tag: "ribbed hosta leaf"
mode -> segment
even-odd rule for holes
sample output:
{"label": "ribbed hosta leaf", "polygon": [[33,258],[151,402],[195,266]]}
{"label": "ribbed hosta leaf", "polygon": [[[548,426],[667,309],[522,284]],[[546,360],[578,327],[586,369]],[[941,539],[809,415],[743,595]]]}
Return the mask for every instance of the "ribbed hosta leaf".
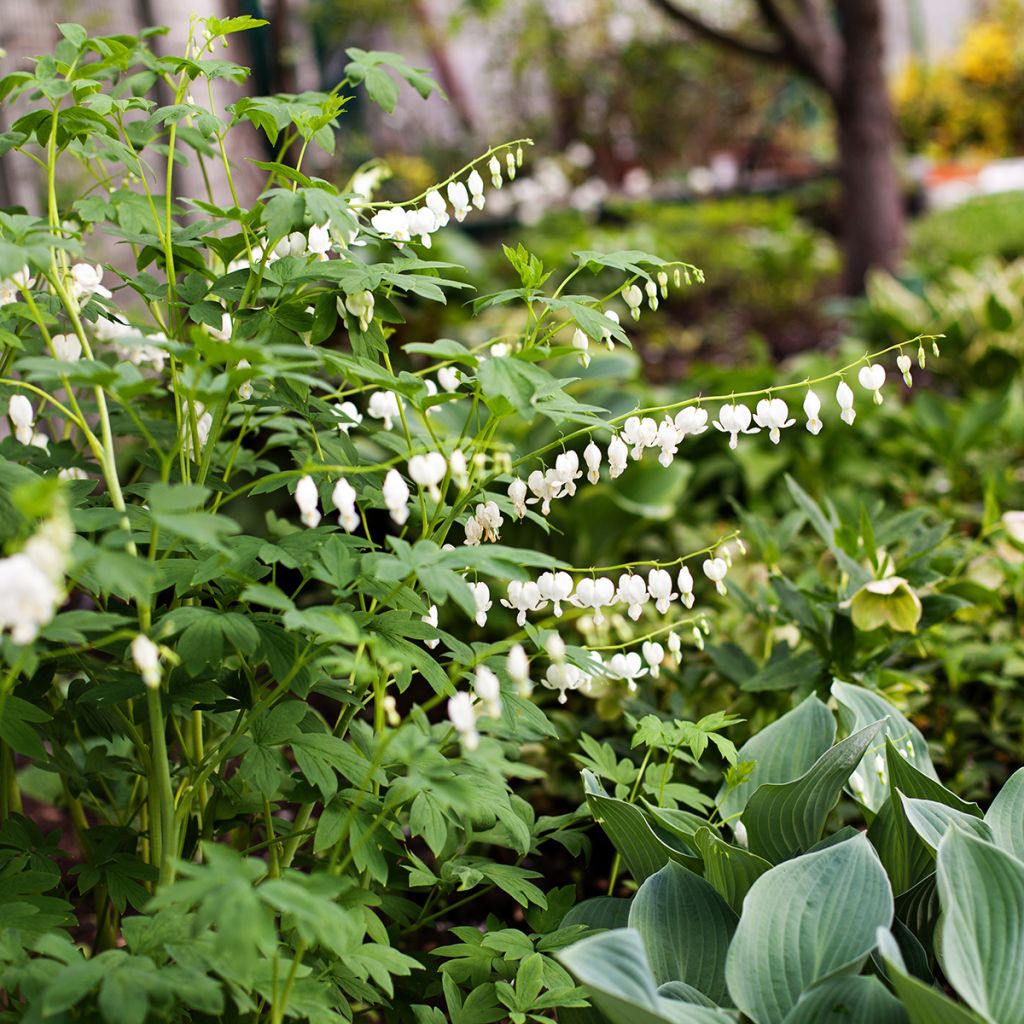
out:
{"label": "ribbed hosta leaf", "polygon": [[738,921],[736,913],[707,881],[682,866],[670,863],[646,880],[634,898],[629,916],[629,926],[638,930],[641,935],[655,979],[658,984],[680,981],[692,986],[718,1004],[728,999],[724,971],[726,954]]}
{"label": "ribbed hosta leaf", "polygon": [[846,976],[827,980],[805,993],[796,1006],[785,1018],[784,1024],[907,1024],[907,1015],[899,1003],[877,978],[868,976]]}
{"label": "ribbed hosta leaf", "polygon": [[973,834],[983,841],[992,842],[993,836],[990,826],[983,820],[946,805],[930,800],[909,798],[898,794],[908,821],[918,835],[928,848],[935,851],[946,833],[954,826],[962,830]]}
{"label": "ribbed hosta leaf", "polygon": [[939,843],[937,857],[937,879],[943,914],[941,921],[941,959],[944,972],[958,994],[978,1013],[993,1024],[1024,1024],[1024,862],[992,844],[954,828]]}
{"label": "ribbed hosta leaf", "polygon": [[881,928],[878,937],[878,948],[890,981],[907,1014],[910,1024],[985,1024],[982,1020],[966,1008],[952,1001],[938,989],[910,975],[905,967],[896,939],[886,930]]}
{"label": "ribbed hosta leaf", "polygon": [[838,972],[856,973],[875,945],[877,928],[890,926],[893,915],[893,896],[883,868],[866,837],[861,835],[846,842],[783,863],[758,878],[747,894],[741,918],[727,957],[726,976],[731,999],[757,1024],[781,1024],[807,990]]}
{"label": "ribbed hosta leaf", "polygon": [[848,737],[825,752],[802,777],[787,783],[762,785],[752,796],[743,814],[742,820],[747,829],[750,851],[774,863],[781,861],[805,851],[820,839],[828,815],[838,801],[848,777],[883,727],[884,722],[879,721]]}
{"label": "ribbed hosta leaf", "polygon": [[706,826],[696,833],[694,839],[703,859],[705,878],[724,898],[734,911],[740,913],[745,896],[755,881],[772,867],[768,861],[748,851],[727,843]]}
{"label": "ribbed hosta leaf", "polygon": [[744,783],[727,793],[724,787],[718,794],[720,817],[728,822],[741,813],[754,792],[761,784],[786,782],[803,775],[832,744],[836,730],[835,717],[816,696],[811,695],[795,708],[757,733],[738,750],[738,762],[755,762],[755,767]]}
{"label": "ribbed hosta leaf", "polygon": [[[863,687],[835,680],[830,691],[838,702],[840,723],[849,734],[883,718],[885,736],[898,748],[907,751],[913,764],[933,780],[938,778],[930,757],[926,741],[918,729],[898,710],[881,696]],[[874,766],[875,751],[869,751],[857,769],[863,783],[863,791],[855,794],[871,811],[877,811],[889,796],[888,782],[880,778]]]}
{"label": "ribbed hosta leaf", "polygon": [[645,954],[643,942],[638,932],[631,928],[605,932],[581,941],[561,951],[556,957],[588,990],[593,1003],[608,1019],[611,1024],[734,1024],[734,1017],[725,1011],[665,997],[659,993]]}
{"label": "ribbed hosta leaf", "polygon": [[993,801],[984,818],[991,828],[995,843],[1004,850],[1024,860],[1024,767],[1016,771],[1004,785]]}

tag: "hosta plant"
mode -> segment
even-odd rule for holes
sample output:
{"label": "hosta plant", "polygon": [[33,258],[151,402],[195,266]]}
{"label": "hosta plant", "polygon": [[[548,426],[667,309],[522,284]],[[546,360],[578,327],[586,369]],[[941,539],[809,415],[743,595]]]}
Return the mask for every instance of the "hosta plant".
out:
{"label": "hosta plant", "polygon": [[[1019,1024],[1024,1013],[1024,768],[1013,774],[985,813],[939,783],[922,734],[897,709],[866,688],[835,681],[832,693],[835,712],[812,695],[740,747],[710,817],[611,797],[585,772],[589,808],[616,846],[638,888],[632,898],[598,897],[575,906],[566,921],[590,926],[597,932],[562,951],[558,958],[590,991],[595,1009],[566,1011],[565,1020],[580,1022],[707,1024],[819,1024],[826,1021]],[[859,816],[841,827],[828,828],[844,792]]]}
{"label": "hosta plant", "polygon": [[[57,52],[0,80],[0,101],[13,104],[0,151],[36,163],[41,184],[39,209],[0,211],[0,542],[0,982],[6,1019],[144,1021],[376,1021],[471,1024],[542,1019],[585,1006],[582,992],[551,954],[579,933],[556,926],[571,900],[547,866],[582,852],[586,823],[572,808],[531,805],[559,704],[635,688],[688,645],[702,643],[738,548],[734,530],[651,558],[574,566],[548,514],[586,489],[632,489],[640,475],[678,473],[688,437],[709,431],[725,444],[778,444],[792,430],[847,429],[887,392],[887,353],[904,374],[923,342],[898,344],[822,376],[745,394],[679,395],[665,405],[613,414],[578,399],[574,382],[630,342],[623,323],[701,277],[697,268],[642,252],[581,253],[561,280],[521,247],[505,249],[515,286],[474,300],[457,338],[409,337],[405,312],[464,298],[463,269],[428,257],[434,237],[486,206],[486,193],[517,173],[528,139],[497,145],[420,196],[401,202],[374,198],[374,168],[332,182],[307,174],[311,148],[334,154],[349,93],[358,86],[392,109],[403,81],[426,95],[431,78],[392,54],[351,50],[345,80],[331,93],[239,98],[221,109],[212,82],[240,85],[247,71],[219,55],[224,38],[253,21],[197,20],[185,55],[157,56],[144,40],[65,25]],[[235,138],[256,132],[274,149],[257,199],[248,203],[235,179]],[[182,166],[198,168],[203,194],[181,195]],[[541,419],[557,426],[556,440],[530,433]],[[581,282],[613,281],[591,296]],[[725,720],[692,725],[714,735]],[[799,428],[786,399],[804,408]],[[901,586],[880,568],[880,587]]]}

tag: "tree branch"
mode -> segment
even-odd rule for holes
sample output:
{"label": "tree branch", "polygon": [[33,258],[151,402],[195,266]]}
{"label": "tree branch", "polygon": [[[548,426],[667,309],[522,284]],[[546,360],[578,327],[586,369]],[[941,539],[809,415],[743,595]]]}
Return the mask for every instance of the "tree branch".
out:
{"label": "tree branch", "polygon": [[691,30],[695,35],[746,56],[751,56],[779,64],[792,64],[792,58],[783,48],[743,38],[709,24],[691,12],[679,6],[672,0],[650,0],[654,5],[675,21]]}
{"label": "tree branch", "polygon": [[837,34],[828,24],[819,6],[809,0],[800,0],[805,16],[794,21],[787,17],[777,0],[756,0],[756,5],[764,21],[781,39],[780,49],[795,67],[831,96],[838,88],[841,71],[838,57],[839,39]]}

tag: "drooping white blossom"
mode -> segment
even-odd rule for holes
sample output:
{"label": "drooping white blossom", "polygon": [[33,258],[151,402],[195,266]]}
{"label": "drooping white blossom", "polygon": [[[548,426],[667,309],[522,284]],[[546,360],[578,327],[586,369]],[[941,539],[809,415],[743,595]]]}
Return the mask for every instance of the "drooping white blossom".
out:
{"label": "drooping white blossom", "polygon": [[458,222],[462,222],[471,210],[469,193],[463,182],[453,181],[447,185],[447,198],[452,207],[453,213]]}
{"label": "drooping white blossom", "polygon": [[477,209],[482,210],[485,204],[484,187],[483,179],[477,170],[473,169],[467,179],[467,184],[470,195],[472,199],[472,203]]}
{"label": "drooping white blossom", "polygon": [[627,606],[627,613],[632,620],[637,621],[643,613],[643,609],[649,598],[646,583],[640,575],[627,573],[621,575],[618,582],[617,595],[618,601]]}
{"label": "drooping white blossom", "polygon": [[530,676],[530,662],[525,650],[521,644],[515,643],[510,649],[506,658],[506,670],[510,678],[516,687],[517,694],[522,697],[528,697],[532,691],[532,682]]}
{"label": "drooping white blossom", "polygon": [[393,425],[393,421],[400,416],[400,400],[394,392],[388,391],[378,391],[371,394],[367,408],[367,412],[371,417],[382,420],[385,429],[390,430]]}
{"label": "drooping white blossom", "polygon": [[365,333],[374,319],[375,300],[373,292],[368,290],[364,290],[360,292],[345,295],[344,304],[346,310],[358,320],[361,331]]}
{"label": "drooping white blossom", "polygon": [[577,326],[574,330],[571,340],[571,347],[579,353],[579,357],[580,365],[584,368],[589,366],[591,359],[589,352],[589,336]]}
{"label": "drooping white blossom", "polygon": [[648,670],[643,665],[641,655],[634,651],[626,653],[616,653],[609,658],[605,667],[606,674],[611,678],[626,682],[630,691],[635,692],[637,688],[636,680],[648,674]]}
{"label": "drooping white blossom", "polygon": [[665,659],[665,652],[663,647],[658,642],[647,641],[642,644],[642,653],[643,659],[646,663],[653,678],[659,677],[660,673],[660,669]]}
{"label": "drooping white blossom", "polygon": [[911,374],[912,361],[910,357],[901,352],[897,357],[897,366],[907,387],[912,387],[913,383],[912,372]]}
{"label": "drooping white blossom", "polygon": [[679,432],[674,422],[670,417],[666,417],[658,426],[655,444],[660,450],[658,460],[660,464],[666,468],[670,466],[678,450],[680,439]]}
{"label": "drooping white blossom", "polygon": [[592,441],[590,441],[584,451],[584,461],[588,469],[587,477],[590,483],[597,484],[600,478],[600,469],[602,458],[601,449]]}
{"label": "drooping white blossom", "polygon": [[439,369],[437,375],[438,383],[443,390],[448,393],[454,393],[460,385],[461,381],[461,375],[458,369],[452,366],[444,366]]}
{"label": "drooping white blossom", "polygon": [[638,285],[634,283],[625,287],[622,292],[622,297],[628,308],[634,320],[639,320],[640,314],[640,307],[643,301],[644,293]]}
{"label": "drooping white blossom", "polygon": [[727,594],[727,588],[724,581],[728,571],[728,564],[724,558],[720,557],[713,557],[704,561],[702,565],[703,572],[708,579],[715,584],[717,591],[723,596]]}
{"label": "drooping white blossom", "polygon": [[619,435],[613,435],[609,443],[608,452],[609,473],[611,478],[615,479],[623,473],[628,464],[628,449],[626,444]]}
{"label": "drooping white blossom", "polygon": [[34,432],[35,414],[31,402],[26,396],[19,393],[11,396],[8,407],[8,415],[14,428],[15,436],[20,443],[27,445],[31,444]]}
{"label": "drooping white blossom", "polygon": [[[438,610],[436,604],[431,604],[427,614],[421,617],[421,621],[425,624],[435,629],[438,627]],[[436,649],[440,641],[436,638],[424,639],[425,644],[429,650]]]}
{"label": "drooping white blossom", "polygon": [[295,489],[294,498],[300,512],[301,521],[308,527],[317,527],[321,520],[321,514],[318,508],[319,500],[318,490],[315,482],[311,476],[305,475],[299,479]]}
{"label": "drooping white blossom", "polygon": [[758,426],[768,431],[771,442],[776,445],[780,442],[781,430],[794,424],[796,420],[789,418],[789,411],[786,402],[778,397],[770,399],[762,399],[758,403],[754,419]]}
{"label": "drooping white blossom", "polygon": [[552,572],[548,571],[541,574],[537,581],[541,598],[546,602],[552,602],[554,614],[559,618],[562,613],[562,602],[567,601],[573,592],[574,586],[572,577],[566,572]]}
{"label": "drooping white blossom", "polygon": [[392,207],[379,210],[371,219],[371,226],[382,238],[394,241],[399,246],[411,240],[408,215],[405,209],[401,207]]}
{"label": "drooping white blossom", "polygon": [[104,271],[100,264],[92,265],[84,263],[79,263],[71,267],[72,288],[75,298],[81,300],[96,295],[106,298],[112,298],[112,292],[102,284]]}
{"label": "drooping white blossom", "polygon": [[160,652],[158,647],[150,638],[143,634],[137,634],[130,645],[131,655],[135,666],[147,687],[153,689],[159,688],[161,681],[162,673],[160,663]]}
{"label": "drooping white blossom", "polygon": [[64,362],[77,362],[81,357],[83,349],[80,339],[75,334],[58,334],[53,336],[51,340],[55,357]]}
{"label": "drooping white blossom", "polygon": [[682,602],[687,609],[693,608],[695,599],[693,591],[694,582],[692,574],[688,567],[684,565],[680,569],[677,578],[677,582],[679,589]]}
{"label": "drooping white blossom", "polygon": [[521,519],[525,517],[527,510],[527,496],[528,490],[527,485],[520,477],[515,477],[510,483],[508,489],[508,495],[513,504],[513,514],[517,519]]}
{"label": "drooping white blossom", "polygon": [[689,406],[684,408],[677,413],[674,421],[681,441],[687,436],[696,436],[703,433],[707,430],[708,414],[706,410],[697,406]]}
{"label": "drooping white blossom", "polygon": [[431,498],[435,501],[439,501],[441,497],[439,487],[448,470],[447,461],[442,453],[435,451],[411,456],[408,462],[408,472],[410,477],[418,486],[426,488]]}
{"label": "drooping white blossom", "polygon": [[360,521],[356,506],[356,490],[342,477],[335,483],[332,493],[332,501],[338,512],[338,522],[346,531],[351,532],[357,529]]}
{"label": "drooping white blossom", "polygon": [[338,420],[337,426],[339,431],[348,434],[352,427],[360,425],[363,419],[356,406],[351,401],[345,401],[335,405],[334,409],[334,413]]}
{"label": "drooping white blossom", "polygon": [[840,381],[836,391],[836,399],[841,411],[841,419],[849,425],[853,425],[856,417],[856,413],[853,407],[854,403],[854,394],[848,384],[844,381]]}
{"label": "drooping white blossom", "polygon": [[507,598],[502,598],[500,603],[505,607],[517,612],[517,623],[521,628],[525,625],[527,613],[538,611],[543,605],[538,585],[532,581],[523,581],[513,580],[508,583],[507,592]]}
{"label": "drooping white blossom", "polygon": [[616,589],[613,581],[606,576],[595,578],[584,578],[577,585],[576,590],[570,600],[575,606],[583,608],[591,608],[594,612],[594,623],[599,626],[605,621],[602,609],[611,606],[615,600]]}
{"label": "drooping white blossom", "polygon": [[491,179],[492,186],[497,189],[501,189],[503,182],[501,164],[496,155],[492,155],[488,163],[488,169]]}
{"label": "drooping white blossom", "polygon": [[449,467],[453,481],[460,490],[465,490],[469,485],[469,474],[467,461],[464,452],[460,449],[456,449],[449,455]]}
{"label": "drooping white blossom", "polygon": [[823,426],[822,422],[819,417],[821,407],[821,403],[819,398],[813,390],[808,390],[803,403],[803,410],[807,418],[806,428],[813,435],[817,435],[821,430]]}
{"label": "drooping white blossom", "polygon": [[69,519],[62,511],[42,523],[21,551],[0,559],[0,633],[9,630],[12,642],[18,645],[32,643],[41,628],[51,621],[64,600],[65,583],[64,579],[69,559],[73,535]]}
{"label": "drooping white blossom", "polygon": [[496,674],[488,666],[480,665],[475,670],[473,685],[477,697],[482,704],[485,712],[490,718],[496,718],[500,716],[502,711],[502,702],[500,686],[500,682]]}
{"label": "drooping white blossom", "polygon": [[409,511],[408,505],[410,497],[410,490],[404,479],[396,469],[392,468],[386,475],[382,487],[382,497],[394,523],[400,527],[408,521]]}
{"label": "drooping white blossom", "polygon": [[554,479],[560,484],[559,498],[564,496],[571,497],[576,493],[576,480],[582,478],[582,473],[579,468],[579,458],[575,449],[560,453],[557,457],[552,474]]}
{"label": "drooping white blossom", "polygon": [[325,261],[329,258],[332,242],[330,228],[330,221],[322,225],[314,225],[308,231],[306,248],[308,253],[316,256],[320,261]]}
{"label": "drooping white blossom", "polygon": [[476,726],[476,715],[472,697],[468,692],[460,691],[447,701],[447,712],[449,720],[458,734],[465,749],[470,752],[478,748],[480,738]]}
{"label": "drooping white blossom", "polygon": [[744,405],[732,404],[723,406],[719,411],[719,419],[713,422],[714,427],[720,431],[730,435],[729,447],[733,449],[737,447],[739,434],[752,434],[758,432],[758,428],[750,426],[752,419],[752,415],[750,409]]}
{"label": "drooping white blossom", "polygon": [[661,614],[667,614],[672,603],[679,595],[673,591],[672,578],[668,571],[658,568],[653,568],[649,571],[647,587],[650,596],[655,602],[657,611]]}
{"label": "drooping white blossom", "polygon": [[641,459],[645,449],[655,445],[658,435],[658,424],[653,418],[647,417],[642,418],[635,416],[631,416],[624,422],[621,434],[622,440],[628,445],[632,445],[631,457],[635,460]]}
{"label": "drooping white blossom", "polygon": [[[253,391],[252,381],[247,379],[242,381],[238,388],[238,393],[240,400],[247,401],[252,397]],[[251,365],[248,360],[243,359],[238,362],[236,368],[242,370],[251,369]]]}
{"label": "drooping white blossom", "polygon": [[527,479],[527,485],[531,493],[535,496],[535,500],[541,500],[541,513],[545,515],[549,514],[552,501],[558,498],[561,490],[561,481],[549,471],[545,473],[535,469]]}
{"label": "drooping white blossom", "polygon": [[437,190],[430,190],[425,197],[425,202],[427,207],[433,214],[437,222],[439,228],[447,225],[450,219],[444,199]]}
{"label": "drooping white blossom", "polygon": [[885,367],[880,364],[876,363],[860,368],[858,375],[858,381],[863,388],[873,393],[873,400],[875,404],[881,405],[883,401],[881,390],[884,385],[886,377]]}
{"label": "drooping white blossom", "polygon": [[485,627],[487,620],[487,614],[492,607],[489,585],[483,581],[467,583],[473,594],[476,609],[475,620],[480,627]]}

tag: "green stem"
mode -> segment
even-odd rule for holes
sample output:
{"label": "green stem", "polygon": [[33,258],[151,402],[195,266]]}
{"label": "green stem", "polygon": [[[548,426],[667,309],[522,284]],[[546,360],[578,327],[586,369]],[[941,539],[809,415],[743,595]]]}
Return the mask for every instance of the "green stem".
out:
{"label": "green stem", "polygon": [[147,686],[146,694],[150,725],[151,760],[149,785],[156,798],[152,803],[151,818],[151,832],[154,842],[154,863],[159,869],[159,886],[164,886],[173,882],[175,876],[174,857],[177,850],[177,833],[165,733],[166,725],[163,714],[160,688]]}

